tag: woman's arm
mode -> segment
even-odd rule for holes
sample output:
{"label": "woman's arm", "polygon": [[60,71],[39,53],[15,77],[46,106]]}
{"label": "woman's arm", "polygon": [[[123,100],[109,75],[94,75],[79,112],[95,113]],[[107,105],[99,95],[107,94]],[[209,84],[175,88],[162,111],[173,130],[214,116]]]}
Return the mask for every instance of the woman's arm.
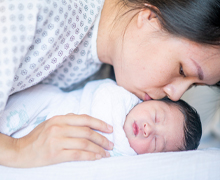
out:
{"label": "woman's arm", "polygon": [[15,139],[0,133],[0,164],[2,165],[14,167],[33,167],[42,166],[60,163],[69,161],[88,160],[94,160],[109,156],[105,149],[109,150],[113,148],[113,144],[104,137],[98,133],[93,130],[94,129],[102,132],[111,133],[113,128],[104,122],[86,115],[67,114],[63,116],[56,116],[42,123],[38,126],[30,133],[26,136],[19,139]]}

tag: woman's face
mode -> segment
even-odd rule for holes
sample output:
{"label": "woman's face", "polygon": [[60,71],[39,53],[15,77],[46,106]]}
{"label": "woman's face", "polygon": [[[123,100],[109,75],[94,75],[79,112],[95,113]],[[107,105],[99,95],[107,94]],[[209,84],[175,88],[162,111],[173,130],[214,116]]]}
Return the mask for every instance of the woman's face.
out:
{"label": "woman's face", "polygon": [[175,101],[179,99],[187,89],[194,84],[203,84],[212,85],[220,81],[220,49],[215,47],[202,45],[180,38],[169,35],[164,35],[165,33],[161,31],[157,32],[159,28],[155,20],[148,23],[141,22],[139,15],[127,28],[123,41],[114,45],[114,49],[111,57],[114,68],[117,83],[136,95],[143,100],[154,99],[159,99],[166,96]]}

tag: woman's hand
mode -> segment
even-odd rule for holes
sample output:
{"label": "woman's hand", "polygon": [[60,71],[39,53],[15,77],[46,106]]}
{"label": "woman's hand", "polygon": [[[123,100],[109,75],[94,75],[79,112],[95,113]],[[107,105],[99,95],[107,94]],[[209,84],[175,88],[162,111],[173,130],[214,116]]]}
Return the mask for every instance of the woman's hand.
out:
{"label": "woman's hand", "polygon": [[23,138],[17,139],[15,143],[14,143],[17,154],[14,162],[10,162],[13,164],[7,164],[8,166],[21,167],[31,167],[42,166],[64,162],[70,161],[89,160],[95,160],[99,159],[103,157],[109,157],[109,153],[103,149],[111,150],[113,147],[113,143],[108,141],[108,139],[93,130],[96,130],[107,133],[112,133],[113,130],[111,126],[102,121],[96,119],[87,115],[82,115],[68,114],[61,116],[56,116],[42,123],[36,127],[33,131]]}

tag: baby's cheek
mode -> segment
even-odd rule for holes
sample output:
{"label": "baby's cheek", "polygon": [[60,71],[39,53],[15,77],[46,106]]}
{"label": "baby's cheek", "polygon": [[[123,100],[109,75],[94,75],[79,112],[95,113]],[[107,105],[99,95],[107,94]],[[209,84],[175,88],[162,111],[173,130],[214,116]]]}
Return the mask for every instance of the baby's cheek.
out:
{"label": "baby's cheek", "polygon": [[152,147],[151,149],[150,143],[149,143],[146,141],[142,141],[134,139],[133,139],[129,141],[130,145],[131,148],[138,154],[142,154],[149,153],[153,152]]}

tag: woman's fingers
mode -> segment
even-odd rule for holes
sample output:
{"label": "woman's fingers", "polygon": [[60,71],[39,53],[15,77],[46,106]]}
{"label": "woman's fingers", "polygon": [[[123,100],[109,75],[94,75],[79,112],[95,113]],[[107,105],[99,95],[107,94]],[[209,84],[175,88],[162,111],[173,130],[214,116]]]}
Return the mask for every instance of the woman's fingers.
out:
{"label": "woman's fingers", "polygon": [[90,152],[95,154],[99,154],[103,157],[109,157],[110,155],[109,153],[104,150],[104,149],[88,140],[89,139],[75,138],[66,138],[62,140],[60,144],[63,149],[61,150],[78,150]]}
{"label": "woman's fingers", "polygon": [[63,136],[67,137],[78,138],[83,138],[87,139],[92,142],[105,149],[110,150],[112,149],[114,144],[107,139],[107,138],[95,131],[87,127],[70,126],[66,126],[63,130]]}
{"label": "woman's fingers", "polygon": [[[69,125],[76,126],[86,126],[99,131],[107,133],[112,133],[113,131],[113,130],[112,126],[100,120],[87,115],[76,115],[72,113],[64,116],[64,117]],[[61,116],[57,116],[58,119]]]}
{"label": "woman's fingers", "polygon": [[89,161],[98,160],[102,158],[103,157],[99,154],[93,153],[93,152],[77,150],[65,150],[61,152],[59,158],[58,158],[52,162],[51,163],[51,164],[55,164],[61,162],[79,161]]}
{"label": "woman's fingers", "polygon": [[33,167],[40,166],[69,161],[80,160],[94,160],[99,159],[102,157],[109,157],[109,153],[105,151],[105,148],[109,150],[113,148],[113,144],[108,139],[97,132],[92,129],[94,129],[109,133],[113,132],[112,131],[112,127],[108,128],[108,125],[100,120],[90,117],[86,115],[82,115],[68,114],[68,115],[52,117],[52,118],[44,122],[39,125],[31,132],[26,136],[22,138],[17,140],[18,147],[17,160],[16,167]]}
{"label": "woman's fingers", "polygon": [[[102,121],[86,115],[81,115],[69,114],[67,115],[54,117],[49,120],[48,120],[50,124],[49,125],[50,134],[54,134],[55,135],[59,132],[62,136],[71,137],[85,138],[102,147],[105,149],[110,150],[113,148],[113,143],[108,140],[107,138],[92,129],[101,129],[104,131],[108,125],[104,122]],[[111,131],[107,133],[109,133],[113,130],[111,129],[107,131]],[[93,123],[88,123],[88,122],[92,122]]]}

